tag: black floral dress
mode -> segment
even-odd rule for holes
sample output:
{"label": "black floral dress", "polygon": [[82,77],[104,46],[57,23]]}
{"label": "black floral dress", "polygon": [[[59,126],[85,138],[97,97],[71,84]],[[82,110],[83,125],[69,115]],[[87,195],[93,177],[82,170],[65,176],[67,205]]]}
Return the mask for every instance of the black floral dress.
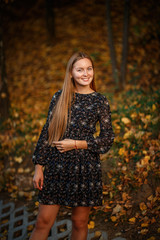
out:
{"label": "black floral dress", "polygon": [[[52,110],[55,105],[58,98],[63,90],[59,90],[54,94],[49,107],[48,117],[39,137],[32,159],[34,164],[39,164],[45,166],[44,173],[44,180],[43,189],[39,193],[38,201],[42,204],[55,204],[72,207],[81,206],[102,206],[102,188],[101,171],[100,154],[106,153],[112,146],[114,138],[111,121],[111,113],[108,101],[105,96],[97,92],[86,94],[75,93],[75,100],[72,105],[71,110],[71,121],[68,125],[65,133],[63,139],[68,138],[78,140],[86,140],[88,145],[88,149],[75,149],[62,153],[55,147],[50,146],[48,143],[48,127],[50,119],[52,115]],[[98,137],[94,137],[93,135],[96,131],[96,124],[99,120],[100,126],[100,133]]]}

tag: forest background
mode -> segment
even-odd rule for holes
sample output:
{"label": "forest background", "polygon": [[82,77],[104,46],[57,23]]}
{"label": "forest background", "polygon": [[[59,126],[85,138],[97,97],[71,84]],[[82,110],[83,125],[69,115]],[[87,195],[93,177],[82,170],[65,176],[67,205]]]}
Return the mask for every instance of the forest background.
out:
{"label": "forest background", "polygon": [[[159,159],[160,148],[159,117],[160,92],[159,87],[160,63],[160,5],[154,0],[147,1],[129,0],[120,1],[90,0],[68,0],[52,1],[36,0],[23,1],[17,0],[7,1],[1,1],[1,23],[0,27],[1,59],[0,112],[1,116],[0,127],[0,168],[1,172],[0,181],[0,199],[5,202],[13,201],[19,206],[25,203],[31,211],[36,209],[33,213],[37,214],[37,193],[33,190],[32,180],[34,169],[31,159],[37,140],[46,118],[50,101],[54,93],[62,87],[67,61],[74,52],[83,51],[90,54],[95,64],[96,83],[97,91],[105,95],[110,103],[112,114],[112,121],[115,134],[115,141],[113,147],[107,154],[101,155],[104,185],[103,190],[104,198],[103,207],[93,208],[90,215],[89,228],[95,230],[101,229],[106,230],[111,238],[119,235],[131,240],[138,239],[158,240],[160,232],[159,223],[160,178]],[[70,209],[60,211],[59,217],[67,218]],[[95,135],[99,134],[99,125]]]}

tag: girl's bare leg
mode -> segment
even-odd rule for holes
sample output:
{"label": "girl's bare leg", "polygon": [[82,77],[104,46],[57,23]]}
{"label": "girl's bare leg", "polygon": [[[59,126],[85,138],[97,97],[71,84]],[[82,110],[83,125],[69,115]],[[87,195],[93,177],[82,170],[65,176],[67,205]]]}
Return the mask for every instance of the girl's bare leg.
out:
{"label": "girl's bare leg", "polygon": [[71,240],[85,240],[87,239],[88,227],[88,221],[90,209],[90,207],[74,207],[72,211],[72,233]]}
{"label": "girl's bare leg", "polygon": [[46,240],[48,237],[49,232],[51,228],[54,223],[60,207],[59,205],[44,205],[40,204],[39,207],[39,211],[36,222],[35,227],[30,237],[30,240]]}

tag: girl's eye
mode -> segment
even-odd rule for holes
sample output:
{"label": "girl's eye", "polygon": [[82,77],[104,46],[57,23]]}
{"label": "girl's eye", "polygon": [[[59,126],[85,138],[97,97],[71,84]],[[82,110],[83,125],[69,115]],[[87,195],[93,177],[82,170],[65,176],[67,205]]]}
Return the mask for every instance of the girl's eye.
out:
{"label": "girl's eye", "polygon": [[88,70],[92,70],[92,67],[91,67],[89,68],[88,69]]}
{"label": "girl's eye", "polygon": [[80,72],[83,70],[80,69],[76,71]]}

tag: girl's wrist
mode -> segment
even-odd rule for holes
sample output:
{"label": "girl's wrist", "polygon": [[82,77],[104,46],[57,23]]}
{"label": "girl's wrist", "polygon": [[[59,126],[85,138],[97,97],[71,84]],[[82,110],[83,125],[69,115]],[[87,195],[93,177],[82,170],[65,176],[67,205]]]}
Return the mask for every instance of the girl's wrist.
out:
{"label": "girl's wrist", "polygon": [[74,147],[77,151],[78,148],[77,145],[77,141],[75,139],[74,142]]}
{"label": "girl's wrist", "polygon": [[35,166],[35,170],[42,170],[43,168],[43,166],[39,164],[36,164]]}

